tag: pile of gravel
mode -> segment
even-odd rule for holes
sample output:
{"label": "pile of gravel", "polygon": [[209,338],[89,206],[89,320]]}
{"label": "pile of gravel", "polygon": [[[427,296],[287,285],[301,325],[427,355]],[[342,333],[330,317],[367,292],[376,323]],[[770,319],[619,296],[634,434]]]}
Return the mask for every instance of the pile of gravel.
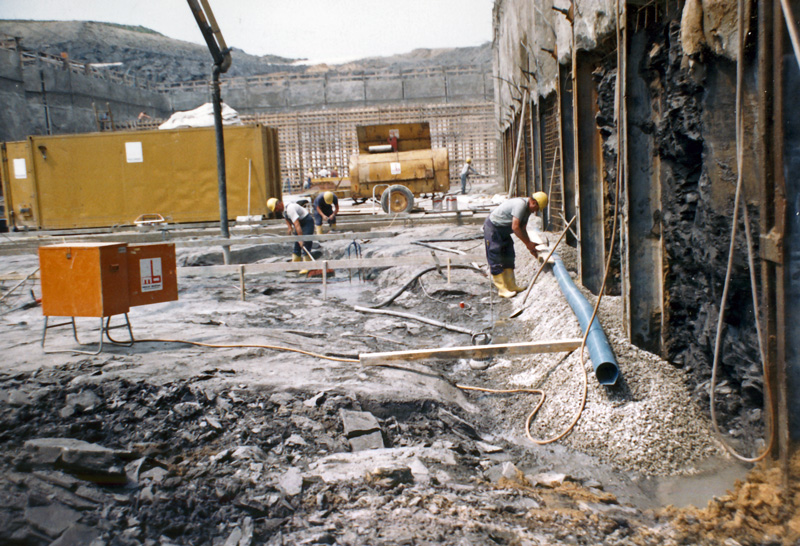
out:
{"label": "pile of gravel", "polygon": [[[585,356],[585,366],[589,376],[586,406],[574,429],[560,443],[626,470],[633,470],[652,475],[692,474],[697,463],[710,457],[724,455],[724,450],[715,438],[710,422],[693,402],[681,371],[659,357],[632,345],[627,340],[622,327],[621,297],[604,296],[598,316],[618,361],[621,377],[614,387],[601,386],[595,378],[588,351]],[[545,354],[505,361],[487,371],[492,381],[499,386],[541,389],[546,393],[546,401],[531,425],[531,436],[541,439],[551,438],[567,428],[579,410],[582,390],[581,350],[570,353]],[[509,320],[507,326],[517,332],[518,340],[554,340],[581,337],[581,331],[577,319],[564,298],[552,273],[544,272],[528,296],[527,307],[518,318]],[[521,436],[520,441],[529,442],[524,433],[524,421],[539,399],[534,396],[516,398],[513,402],[517,407],[515,419],[508,421],[509,433]],[[519,278],[526,281],[535,273],[537,265],[523,248],[517,248]],[[560,248],[567,264],[574,263],[573,250]],[[589,302],[594,305],[596,298],[582,289]],[[521,298],[516,298],[513,305],[521,305]]]}

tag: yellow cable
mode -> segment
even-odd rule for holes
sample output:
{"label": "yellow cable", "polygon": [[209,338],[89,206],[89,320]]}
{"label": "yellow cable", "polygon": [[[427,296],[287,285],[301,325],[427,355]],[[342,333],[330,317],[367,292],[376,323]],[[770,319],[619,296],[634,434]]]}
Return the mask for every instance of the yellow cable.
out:
{"label": "yellow cable", "polygon": [[[612,232],[609,250],[602,283],[592,315],[582,339],[579,360],[581,364],[583,384],[580,406],[571,423],[560,434],[544,440],[533,438],[530,432],[530,424],[544,402],[546,396],[544,392],[538,389],[514,389],[505,391],[501,390],[496,391],[474,387],[457,386],[465,390],[483,390],[487,392],[527,392],[541,394],[542,398],[526,419],[525,430],[526,435],[530,441],[538,445],[543,445],[555,442],[565,437],[572,431],[579,420],[585,407],[588,391],[588,377],[585,364],[585,348],[590,329],[598,313],[600,304],[604,293],[610,269],[615,244],[618,219],[620,190],[623,166],[621,156],[621,151],[618,147],[617,160],[617,181],[615,193],[615,205]],[[622,101],[620,84],[618,83],[616,92],[618,100],[615,101],[615,117],[619,132],[619,108]],[[618,45],[620,41],[619,12],[620,1],[617,0],[617,33]],[[620,65],[619,58],[621,54],[618,46],[618,68]],[[624,142],[618,135],[618,142]]]}

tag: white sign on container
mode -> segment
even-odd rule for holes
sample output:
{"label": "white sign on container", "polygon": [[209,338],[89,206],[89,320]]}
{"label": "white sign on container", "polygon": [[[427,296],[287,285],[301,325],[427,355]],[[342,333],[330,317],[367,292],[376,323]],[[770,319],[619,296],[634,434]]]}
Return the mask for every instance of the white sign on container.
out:
{"label": "white sign on container", "polygon": [[23,179],[27,178],[26,162],[24,158],[15,158],[13,161],[14,173],[15,179]]}
{"label": "white sign on container", "polygon": [[125,144],[127,163],[138,163],[143,162],[143,157],[142,142],[126,142]]}
{"label": "white sign on container", "polygon": [[162,273],[161,258],[140,259],[141,292],[148,292],[163,290],[163,278]]}
{"label": "white sign on container", "polygon": [[390,165],[390,170],[392,175],[397,175],[401,174],[401,163],[399,162],[391,162]]}

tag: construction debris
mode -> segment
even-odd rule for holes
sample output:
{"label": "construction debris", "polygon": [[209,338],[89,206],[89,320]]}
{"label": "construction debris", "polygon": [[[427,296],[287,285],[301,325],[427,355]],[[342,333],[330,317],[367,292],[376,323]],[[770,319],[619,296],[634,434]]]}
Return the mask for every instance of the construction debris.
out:
{"label": "construction debris", "polygon": [[[547,398],[530,431],[542,439],[561,430],[580,405],[580,351],[531,355],[477,355],[363,367],[356,363],[359,355],[470,344],[470,335],[395,316],[365,316],[352,308],[393,300],[385,307],[413,312],[470,331],[488,331],[498,346],[580,337],[578,325],[549,271],[542,274],[518,319],[506,320],[514,303],[498,302],[486,278],[471,269],[454,269],[442,278],[433,269],[397,293],[421,268],[402,259],[420,251],[412,242],[421,239],[457,239],[438,244],[469,253],[482,245],[477,225],[405,228],[392,238],[378,238],[364,245],[365,259],[394,258],[400,266],[367,269],[363,278],[330,278],[324,314],[319,312],[320,282],[281,275],[251,275],[243,302],[233,273],[181,275],[180,300],[131,310],[136,342],[132,348],[110,347],[99,356],[52,354],[43,367],[36,334],[41,317],[37,309],[19,310],[4,316],[0,337],[10,365],[0,377],[0,446],[8,456],[0,461],[0,489],[6,497],[0,512],[0,542],[127,544],[279,544],[283,543],[390,544],[511,542],[537,544],[580,542],[612,544],[665,544],[694,532],[682,510],[654,511],[671,502],[682,505],[686,499],[665,496],[664,490],[691,481],[683,476],[730,467],[709,431],[707,419],[693,405],[678,369],[627,344],[614,317],[615,298],[605,298],[599,316],[619,360],[623,381],[614,390],[599,386],[590,376],[587,406],[573,431],[558,443],[536,447],[524,436],[525,419],[540,398],[531,394],[504,395],[460,390],[456,385],[501,389],[543,389]],[[323,259],[339,258],[350,241],[324,241]],[[520,281],[532,275],[539,264],[517,251]],[[31,269],[32,260],[16,255],[0,273]],[[723,495],[733,481],[716,480],[707,489],[705,499]],[[188,339],[229,346],[218,349],[151,340]],[[344,360],[340,362],[265,347],[294,347]],[[202,254],[192,247],[183,253],[202,263]],[[566,248],[560,253],[568,267],[576,261]],[[52,341],[68,346],[75,341],[66,336]]]}

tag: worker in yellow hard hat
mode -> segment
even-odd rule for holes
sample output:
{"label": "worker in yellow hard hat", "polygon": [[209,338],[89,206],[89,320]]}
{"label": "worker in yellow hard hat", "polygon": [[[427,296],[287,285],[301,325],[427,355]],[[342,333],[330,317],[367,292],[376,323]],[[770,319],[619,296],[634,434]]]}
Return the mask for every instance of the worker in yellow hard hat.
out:
{"label": "worker in yellow hard hat", "polygon": [[[290,203],[286,205],[280,200],[276,198],[270,198],[267,202],[267,207],[269,211],[278,215],[282,215],[288,226],[288,234],[314,235],[314,222],[311,214],[302,206],[296,203]],[[309,240],[301,242],[295,242],[292,257],[292,262],[307,261],[312,261],[311,254],[313,241]],[[300,270],[299,275],[307,274],[309,270]]]}
{"label": "worker in yellow hard hat", "polygon": [[336,223],[336,216],[339,211],[338,197],[332,191],[327,191],[318,195],[313,202],[312,212],[314,220],[316,233],[320,234],[323,232],[322,223],[327,220],[331,230],[335,229]]}
{"label": "worker in yellow hard hat", "polygon": [[480,175],[471,165],[472,161],[472,157],[467,157],[464,165],[462,169],[460,174],[461,184],[461,194],[466,194],[467,192],[466,188],[469,175],[471,174]]}
{"label": "worker in yellow hard hat", "polygon": [[548,195],[543,192],[536,192],[531,197],[513,198],[505,201],[493,210],[484,223],[484,234],[487,258],[493,281],[498,290],[499,295],[504,298],[509,298],[526,289],[517,285],[514,272],[515,264],[515,254],[512,233],[522,242],[534,257],[538,257],[536,246],[527,235],[527,224],[530,214],[545,210],[548,203]]}

